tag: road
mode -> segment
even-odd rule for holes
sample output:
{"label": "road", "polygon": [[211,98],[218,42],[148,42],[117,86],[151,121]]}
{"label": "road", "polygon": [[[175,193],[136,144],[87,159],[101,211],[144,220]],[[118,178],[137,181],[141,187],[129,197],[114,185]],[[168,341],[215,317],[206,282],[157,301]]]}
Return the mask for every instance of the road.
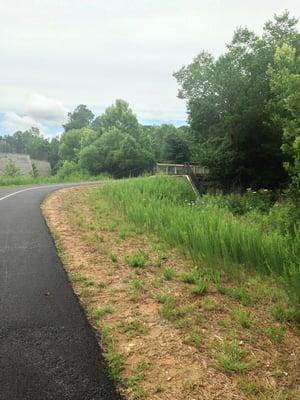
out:
{"label": "road", "polygon": [[96,335],[86,319],[84,312],[73,292],[58,256],[51,236],[40,210],[40,204],[50,191],[70,185],[50,185],[42,187],[20,187],[0,189],[0,400],[112,400],[120,399],[105,372],[103,357],[97,343]]}

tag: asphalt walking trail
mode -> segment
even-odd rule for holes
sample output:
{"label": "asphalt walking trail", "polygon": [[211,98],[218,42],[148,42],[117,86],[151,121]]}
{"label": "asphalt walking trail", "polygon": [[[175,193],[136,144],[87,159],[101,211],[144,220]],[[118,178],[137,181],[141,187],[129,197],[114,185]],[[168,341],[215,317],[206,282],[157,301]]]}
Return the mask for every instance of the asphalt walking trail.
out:
{"label": "asphalt walking trail", "polygon": [[18,187],[0,190],[0,400],[117,400],[121,398],[116,392],[105,371],[104,361],[94,332],[89,324],[79,303],[73,292],[58,256],[51,236],[40,210],[40,205],[46,195],[52,191],[70,185],[51,185],[39,187]]}

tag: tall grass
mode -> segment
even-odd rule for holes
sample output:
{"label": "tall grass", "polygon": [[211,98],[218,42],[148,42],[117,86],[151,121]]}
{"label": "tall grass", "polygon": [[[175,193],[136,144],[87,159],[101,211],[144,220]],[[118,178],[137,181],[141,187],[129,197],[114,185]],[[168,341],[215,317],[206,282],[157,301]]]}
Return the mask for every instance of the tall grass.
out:
{"label": "tall grass", "polygon": [[[234,267],[253,269],[264,274],[271,274],[282,279],[288,289],[294,301],[300,303],[300,269],[299,260],[300,256],[299,233],[294,236],[282,234],[277,230],[265,232],[260,224],[250,223],[245,217],[241,218],[234,216],[226,207],[220,207],[214,201],[196,204],[193,192],[186,181],[179,179],[167,177],[159,178],[140,178],[111,183],[100,189],[114,207],[122,211],[130,221],[149,232],[156,234],[170,245],[178,248],[193,259],[195,263],[205,260],[207,264],[213,268],[218,267],[227,270]],[[98,190],[93,195],[97,196]]]}
{"label": "tall grass", "polygon": [[57,175],[45,177],[38,177],[22,176],[12,177],[0,176],[0,187],[6,186],[10,186],[38,184],[50,184],[70,182],[93,181],[103,180],[108,178],[106,175],[92,176],[84,174],[73,174],[65,177],[61,177]]}

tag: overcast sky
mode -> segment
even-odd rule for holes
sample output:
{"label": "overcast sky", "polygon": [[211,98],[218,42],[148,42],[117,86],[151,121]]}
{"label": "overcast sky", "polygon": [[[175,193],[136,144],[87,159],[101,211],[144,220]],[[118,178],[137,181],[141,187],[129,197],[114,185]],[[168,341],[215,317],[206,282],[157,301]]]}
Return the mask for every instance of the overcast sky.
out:
{"label": "overcast sky", "polygon": [[96,113],[100,113],[118,97],[128,101],[141,122],[172,121],[180,125],[186,118],[184,101],[177,99],[177,84],[171,73],[188,63],[203,49],[218,55],[224,51],[225,43],[230,41],[233,32],[237,26],[247,26],[259,33],[265,21],[271,18],[274,13],[282,13],[286,8],[293,16],[300,17],[300,0],[253,0],[247,4],[240,0],[82,0],[0,0],[0,51],[1,57],[0,80],[0,133],[11,133],[19,129],[23,130],[34,125],[49,135],[61,131],[60,124],[64,122],[67,113],[80,103],[85,104]]}

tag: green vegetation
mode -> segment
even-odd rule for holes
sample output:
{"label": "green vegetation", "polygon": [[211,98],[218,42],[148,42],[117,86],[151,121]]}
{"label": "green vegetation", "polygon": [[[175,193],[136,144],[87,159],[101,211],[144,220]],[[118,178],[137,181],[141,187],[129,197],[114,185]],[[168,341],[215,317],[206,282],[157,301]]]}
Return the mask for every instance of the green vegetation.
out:
{"label": "green vegetation", "polygon": [[199,278],[195,286],[192,290],[193,293],[197,295],[202,295],[207,291],[207,287],[208,285],[206,280],[202,278]]}
{"label": "green vegetation", "polygon": [[167,267],[163,269],[162,273],[165,280],[172,280],[176,275],[176,273],[173,268]]}
{"label": "green vegetation", "polygon": [[134,268],[139,268],[144,267],[147,259],[146,254],[142,251],[140,250],[131,254],[127,254],[125,257],[126,262],[131,266]]}
{"label": "green vegetation", "polygon": [[104,356],[107,362],[110,375],[113,380],[117,382],[121,382],[122,378],[121,374],[124,368],[124,357],[121,353],[116,351],[113,337],[111,332],[109,328],[105,327],[101,330],[101,338],[104,349]]}
{"label": "green vegetation", "polygon": [[[215,270],[217,269],[239,281],[243,271],[253,271],[263,275],[271,275],[284,287],[288,294],[292,305],[297,308],[300,301],[300,269],[299,264],[300,254],[299,241],[300,233],[299,226],[295,225],[292,232],[287,229],[287,220],[290,214],[285,214],[285,205],[275,204],[266,214],[254,208],[250,211],[242,215],[233,213],[228,205],[228,197],[206,195],[194,203],[194,207],[188,206],[191,200],[195,201],[193,192],[185,181],[178,179],[174,184],[174,179],[163,177],[154,179],[142,178],[115,183],[111,183],[100,189],[109,202],[125,214],[129,220],[150,233],[154,233],[161,239],[171,246],[175,246],[194,261],[196,265],[204,265],[216,275]],[[228,287],[219,283],[217,287],[220,292],[236,299],[245,305],[250,304],[252,300],[247,288],[238,283],[238,287]],[[206,289],[207,283],[196,276],[186,275],[181,278],[192,283],[196,282],[196,292],[203,293]],[[139,265],[140,256],[131,257],[131,263]],[[94,200],[97,201],[97,189],[94,193]],[[144,266],[144,256],[142,262]]]}
{"label": "green vegetation", "polygon": [[245,311],[239,308],[233,311],[234,318],[238,321],[243,328],[249,329],[251,326],[251,321],[248,313]]}
{"label": "green vegetation", "polygon": [[285,334],[285,330],[284,327],[280,326],[278,327],[270,327],[266,328],[265,333],[268,338],[274,343],[278,343],[282,342],[283,339]]}
{"label": "green vegetation", "polygon": [[[136,116],[126,101],[118,99],[100,115],[96,116],[86,105],[80,104],[70,113],[61,136],[50,140],[43,137],[37,128],[0,137],[0,152],[13,152],[29,154],[33,159],[47,159],[51,164],[53,174],[57,174],[59,180],[86,180],[95,175],[108,174],[116,178],[135,176],[146,173],[152,173],[155,161],[161,162],[182,163],[192,161],[208,167],[210,171],[208,185],[219,189],[244,193],[247,188],[259,190],[263,201],[256,196],[256,200],[267,211],[266,196],[271,203],[279,196],[273,192],[263,193],[264,190],[285,190],[292,202],[294,217],[299,220],[300,164],[299,108],[300,76],[298,21],[286,11],[281,15],[276,15],[264,24],[261,36],[241,26],[236,30],[224,53],[215,59],[210,53],[203,51],[189,64],[173,74],[179,85],[179,97],[186,100],[189,125],[177,128],[169,124],[158,126],[145,126],[139,123]],[[240,197],[234,193],[226,199],[236,213],[248,213],[252,194]],[[33,170],[33,181],[16,178],[17,171],[9,166],[6,176],[16,179],[8,182],[0,180],[0,185],[24,183],[41,182]]]}
{"label": "green vegetation", "polygon": [[147,332],[147,328],[140,323],[139,321],[133,320],[134,321],[126,322],[128,321],[123,321],[120,323],[118,329],[119,327],[120,332],[128,334],[131,337],[145,335]]}
{"label": "green vegetation", "polygon": [[219,365],[225,372],[232,373],[240,373],[245,372],[248,368],[246,361],[245,363],[246,352],[239,344],[236,340],[231,342],[225,341],[224,343],[222,355],[219,358]]}

